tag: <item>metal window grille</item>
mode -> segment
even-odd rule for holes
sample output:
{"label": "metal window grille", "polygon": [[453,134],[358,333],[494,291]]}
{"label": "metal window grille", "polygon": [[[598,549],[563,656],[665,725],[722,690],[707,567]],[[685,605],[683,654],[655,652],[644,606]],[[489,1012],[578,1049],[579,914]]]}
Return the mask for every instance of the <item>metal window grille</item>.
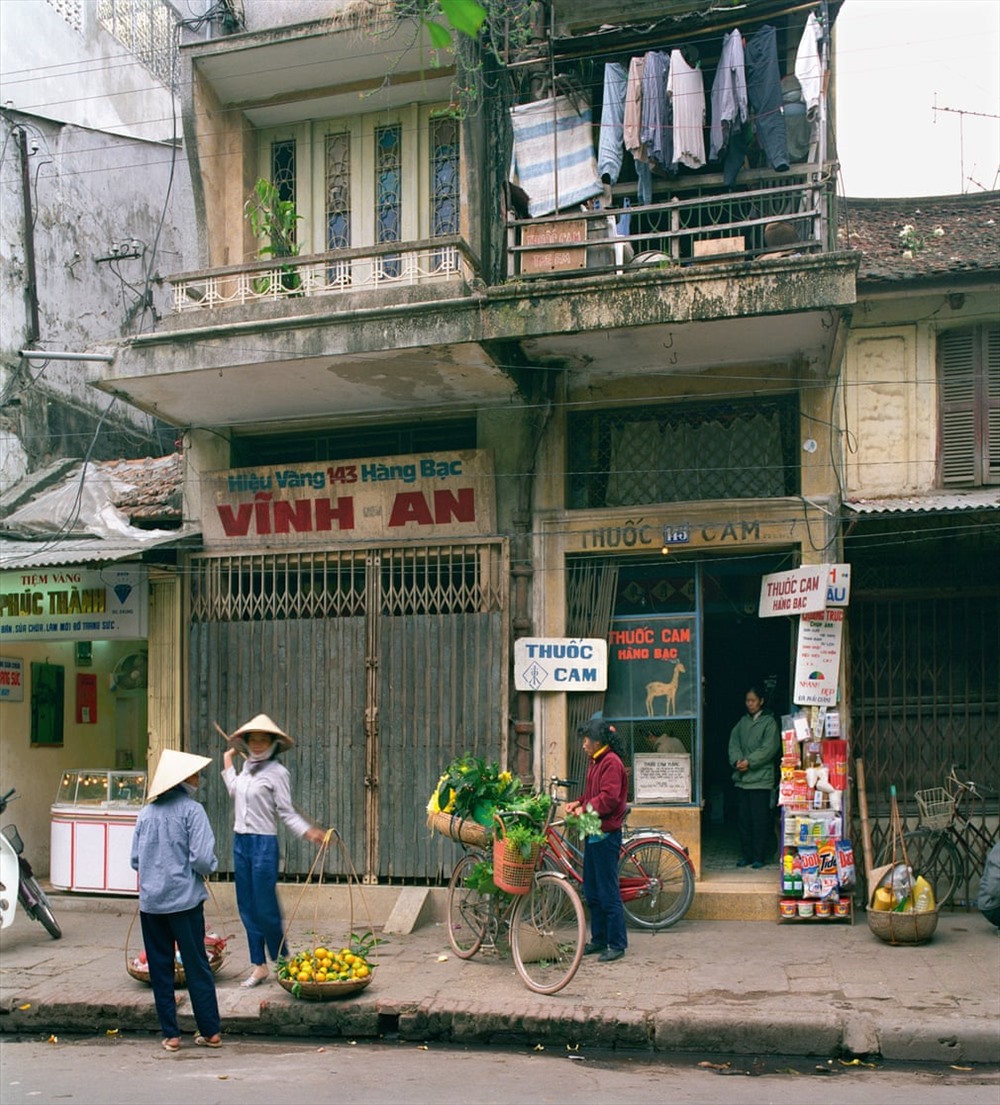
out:
{"label": "metal window grille", "polygon": [[570,416],[568,438],[568,502],[573,509],[698,500],[779,497],[799,492],[799,467],[796,448],[798,412],[794,396],[710,404],[680,404],[637,410],[630,408],[584,412]]}
{"label": "metal window grille", "polygon": [[[402,236],[402,130],[399,124],[375,128],[375,176],[376,180],[375,213],[376,239],[377,244],[400,241]],[[385,279],[399,277],[401,273],[401,261],[398,255],[381,257],[378,263],[381,277]]]}
{"label": "metal window grille", "polygon": [[[327,135],[325,147],[326,211],[326,249],[331,250],[351,247],[351,144],[349,131]],[[349,262],[340,262],[328,267],[328,281],[339,286],[350,286],[351,271]]]}
{"label": "metal window grille", "polygon": [[[460,154],[458,121],[449,115],[432,119],[430,125],[431,223],[431,238],[458,234],[460,229]],[[457,266],[457,255],[454,249],[436,251],[433,262],[436,271],[453,271]]]}

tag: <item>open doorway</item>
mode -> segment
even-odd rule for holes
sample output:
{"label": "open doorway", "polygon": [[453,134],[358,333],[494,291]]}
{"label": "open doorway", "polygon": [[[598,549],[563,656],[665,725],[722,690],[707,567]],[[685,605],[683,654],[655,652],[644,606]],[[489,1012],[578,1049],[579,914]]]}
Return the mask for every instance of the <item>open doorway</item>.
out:
{"label": "open doorway", "polygon": [[788,711],[794,646],[791,618],[761,618],[757,616],[761,575],[788,568],[786,557],[757,557],[715,561],[703,569],[702,689],[703,695],[703,769],[702,862],[706,869],[733,867],[738,856],[734,793],[728,761],[728,743],[730,731],[743,714],[745,690],[751,683],[763,683],[768,692],[766,705],[778,719]]}

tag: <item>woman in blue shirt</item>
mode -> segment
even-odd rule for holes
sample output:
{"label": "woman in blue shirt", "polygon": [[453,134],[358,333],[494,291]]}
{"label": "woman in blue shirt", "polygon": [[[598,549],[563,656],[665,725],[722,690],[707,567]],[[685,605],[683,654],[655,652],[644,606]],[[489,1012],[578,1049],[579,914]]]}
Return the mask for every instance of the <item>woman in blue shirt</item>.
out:
{"label": "woman in blue shirt", "polygon": [[199,781],[199,771],[212,762],[210,758],[168,749],[162,752],[147,796],[149,800],[137,817],[131,849],[131,865],[139,875],[139,914],[155,1007],[163,1035],[162,1048],[173,1053],[180,1049],[175,992],[175,947],[180,954],[198,1030],[196,1045],[221,1048],[220,1021],[214,977],[206,954],[203,904],[208,895],[204,878],[216,870],[215,839],[205,811],[193,796]]}

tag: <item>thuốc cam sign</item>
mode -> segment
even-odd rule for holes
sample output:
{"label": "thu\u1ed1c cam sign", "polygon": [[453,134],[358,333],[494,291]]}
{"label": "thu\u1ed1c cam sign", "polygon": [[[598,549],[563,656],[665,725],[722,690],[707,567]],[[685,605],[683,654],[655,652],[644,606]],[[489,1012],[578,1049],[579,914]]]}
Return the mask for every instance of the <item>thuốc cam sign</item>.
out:
{"label": "thu\u1ed1c cam sign", "polygon": [[604,691],[607,687],[607,642],[603,639],[569,638],[521,638],[514,641],[514,657],[515,689],[519,691]]}

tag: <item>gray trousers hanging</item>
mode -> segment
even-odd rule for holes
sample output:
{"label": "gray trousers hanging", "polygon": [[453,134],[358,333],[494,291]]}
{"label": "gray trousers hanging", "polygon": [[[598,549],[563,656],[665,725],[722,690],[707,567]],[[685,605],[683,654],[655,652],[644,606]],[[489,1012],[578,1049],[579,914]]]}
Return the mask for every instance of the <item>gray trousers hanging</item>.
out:
{"label": "gray trousers hanging", "polygon": [[765,25],[747,40],[744,57],[748,98],[751,109],[758,142],[775,172],[788,171],[789,163],[785,122],[782,109],[783,99],[774,26]]}

